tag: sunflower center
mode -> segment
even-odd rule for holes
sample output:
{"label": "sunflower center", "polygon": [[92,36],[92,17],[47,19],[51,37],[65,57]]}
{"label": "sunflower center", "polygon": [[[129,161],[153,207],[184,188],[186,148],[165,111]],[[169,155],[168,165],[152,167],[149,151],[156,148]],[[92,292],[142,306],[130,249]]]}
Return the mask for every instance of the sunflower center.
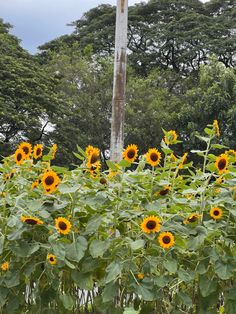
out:
{"label": "sunflower center", "polygon": [[130,158],[130,159],[134,158],[135,154],[135,151],[132,149],[130,149],[127,154],[128,158]]}
{"label": "sunflower center", "polygon": [[38,222],[34,219],[31,219],[29,218],[25,220],[26,223],[32,225],[38,224],[36,223]]}
{"label": "sunflower center", "polygon": [[49,261],[50,260],[52,262],[54,262],[54,257],[50,257]]}
{"label": "sunflower center", "polygon": [[37,148],[36,153],[37,156],[41,154],[41,148]]}
{"label": "sunflower center", "polygon": [[169,244],[170,242],[170,237],[168,236],[164,236],[162,240],[164,244]]}
{"label": "sunflower center", "polygon": [[147,222],[146,227],[150,230],[154,229],[156,226],[156,222],[152,220],[151,220]]}
{"label": "sunflower center", "polygon": [[162,196],[167,194],[169,190],[168,188],[162,190],[158,193],[161,195],[162,195]]}
{"label": "sunflower center", "polygon": [[96,154],[92,154],[90,161],[92,164],[96,162],[98,159],[98,155]]}
{"label": "sunflower center", "polygon": [[156,153],[152,153],[150,156],[150,159],[155,162],[156,161],[158,160],[158,155]]}
{"label": "sunflower center", "polygon": [[60,221],[58,225],[61,230],[66,230],[67,228],[67,224],[65,222],[61,221]]}
{"label": "sunflower center", "polygon": [[20,161],[22,158],[22,154],[20,152],[17,156],[17,161]]}
{"label": "sunflower center", "polygon": [[49,186],[53,184],[54,182],[54,177],[52,176],[48,176],[45,180],[46,185],[50,185]]}
{"label": "sunflower center", "polygon": [[27,156],[28,152],[29,154],[29,148],[25,146],[24,145],[23,150]]}
{"label": "sunflower center", "polygon": [[220,213],[219,210],[214,210],[214,213],[213,211],[214,216],[219,216]]}
{"label": "sunflower center", "polygon": [[223,170],[226,166],[226,159],[220,159],[219,164],[218,162],[218,166],[219,170]]}
{"label": "sunflower center", "polygon": [[195,215],[188,218],[189,223],[190,222],[194,222],[197,221],[197,216]]}

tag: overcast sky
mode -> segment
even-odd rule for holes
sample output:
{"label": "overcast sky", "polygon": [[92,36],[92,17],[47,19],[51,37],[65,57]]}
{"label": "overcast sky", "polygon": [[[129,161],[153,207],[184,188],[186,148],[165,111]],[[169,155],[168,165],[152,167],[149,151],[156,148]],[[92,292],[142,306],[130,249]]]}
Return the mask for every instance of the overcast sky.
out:
{"label": "overcast sky", "polygon": [[[21,45],[26,49],[32,53],[36,52],[38,46],[67,33],[71,33],[73,29],[65,25],[80,18],[84,12],[102,3],[108,3],[114,5],[116,4],[116,0],[0,0],[0,17],[14,26],[14,29],[10,32],[12,33],[22,40]],[[128,0],[130,5],[140,2],[140,0]]]}

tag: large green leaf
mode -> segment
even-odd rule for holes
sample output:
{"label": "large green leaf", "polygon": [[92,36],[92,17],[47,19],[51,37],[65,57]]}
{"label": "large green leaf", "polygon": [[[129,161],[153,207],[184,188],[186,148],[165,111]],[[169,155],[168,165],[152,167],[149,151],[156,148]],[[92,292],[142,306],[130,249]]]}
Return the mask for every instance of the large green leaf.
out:
{"label": "large green leaf", "polygon": [[102,257],[103,255],[109,247],[110,243],[107,241],[105,241],[97,240],[96,239],[92,241],[89,248],[90,253],[93,258]]}

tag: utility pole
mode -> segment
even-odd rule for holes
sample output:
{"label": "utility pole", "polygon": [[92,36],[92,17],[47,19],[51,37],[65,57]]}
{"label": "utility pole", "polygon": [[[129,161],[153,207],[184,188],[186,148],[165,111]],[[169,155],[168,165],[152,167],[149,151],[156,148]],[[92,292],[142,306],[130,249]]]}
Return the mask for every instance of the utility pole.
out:
{"label": "utility pole", "polygon": [[111,153],[111,158],[110,158],[112,162],[119,162],[121,159],[123,147],[124,137],[124,114],[125,96],[126,74],[126,63],[127,37],[128,15],[128,0],[117,0],[116,15],[115,45],[114,73],[113,82],[112,114],[111,129],[111,141],[110,145]]}

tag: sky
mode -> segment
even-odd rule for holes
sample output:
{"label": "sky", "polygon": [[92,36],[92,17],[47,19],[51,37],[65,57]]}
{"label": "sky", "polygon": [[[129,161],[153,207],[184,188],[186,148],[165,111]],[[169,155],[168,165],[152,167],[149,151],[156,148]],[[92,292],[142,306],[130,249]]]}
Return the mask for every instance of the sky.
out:
{"label": "sky", "polygon": [[[65,25],[80,18],[86,11],[103,3],[108,3],[112,5],[116,5],[116,0],[0,0],[0,18],[3,18],[5,22],[11,23],[14,27],[11,31],[11,33],[17,36],[21,41],[21,45],[31,53],[36,53],[38,46],[67,33],[72,33],[73,28]],[[139,0],[128,0],[129,5],[133,5],[135,3],[142,2]]]}
{"label": "sky", "polygon": [[[5,22],[11,23],[14,27],[11,31],[11,33],[18,37],[21,41],[21,45],[31,53],[36,53],[38,46],[58,37],[65,34],[71,33],[74,28],[67,26],[67,24],[80,18],[83,13],[96,6],[103,3],[108,3],[112,5],[116,5],[116,0],[0,0],[0,18],[3,18]],[[128,0],[129,6],[142,1],[139,0]],[[201,1],[205,2],[208,0],[203,0]],[[148,0],[142,0],[145,2]]]}

